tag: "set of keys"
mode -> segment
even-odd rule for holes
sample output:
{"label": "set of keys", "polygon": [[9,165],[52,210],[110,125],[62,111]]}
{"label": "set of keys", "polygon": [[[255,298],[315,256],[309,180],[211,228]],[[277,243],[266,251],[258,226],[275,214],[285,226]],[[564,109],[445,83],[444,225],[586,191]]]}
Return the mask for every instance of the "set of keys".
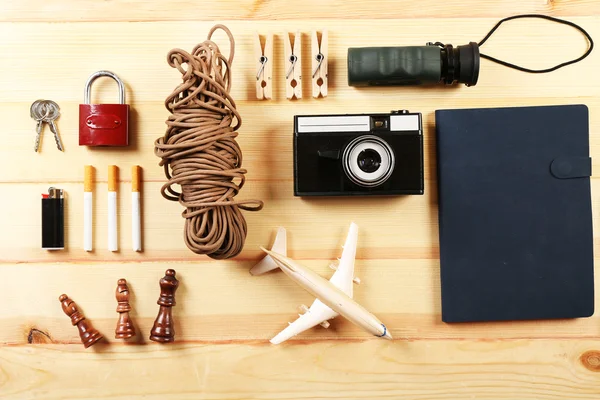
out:
{"label": "set of keys", "polygon": [[48,123],[52,132],[53,133],[58,150],[63,151],[63,147],[62,142],[59,136],[57,127],[54,121],[58,119],[60,115],[60,108],[56,102],[49,100],[36,100],[30,107],[30,117],[37,122],[36,129],[36,137],[34,151],[38,152],[44,123]]}

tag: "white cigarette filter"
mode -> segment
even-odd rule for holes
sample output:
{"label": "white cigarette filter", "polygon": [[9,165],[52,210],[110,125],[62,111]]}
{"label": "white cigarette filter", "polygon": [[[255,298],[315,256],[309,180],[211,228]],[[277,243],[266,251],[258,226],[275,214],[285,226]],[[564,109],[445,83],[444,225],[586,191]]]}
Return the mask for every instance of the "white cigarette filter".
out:
{"label": "white cigarette filter", "polygon": [[93,181],[94,167],[90,165],[86,165],[84,171],[84,230],[83,234],[84,250],[89,252],[93,250],[93,233],[92,221],[93,199]]}
{"label": "white cigarette filter", "polygon": [[118,168],[114,165],[110,165],[108,171],[108,250],[113,252],[118,251],[118,243],[117,239],[118,235],[117,230],[117,192]]}
{"label": "white cigarette filter", "polygon": [[140,186],[141,180],[140,175],[141,167],[136,165],[132,167],[132,196],[131,200],[132,206],[132,250],[138,252],[142,250],[141,235],[141,220],[140,197]]}

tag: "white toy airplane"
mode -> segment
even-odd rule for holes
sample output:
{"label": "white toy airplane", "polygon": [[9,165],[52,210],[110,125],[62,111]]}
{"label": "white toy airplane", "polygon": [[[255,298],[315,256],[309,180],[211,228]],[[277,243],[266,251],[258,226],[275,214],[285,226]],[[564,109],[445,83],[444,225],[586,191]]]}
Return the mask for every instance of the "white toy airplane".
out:
{"label": "white toy airplane", "polygon": [[353,283],[360,283],[358,279],[354,277],[354,265],[358,234],[358,225],[352,223],[343,249],[343,253],[335,272],[329,281],[309,269],[286,257],[287,249],[286,232],[284,228],[279,228],[272,250],[261,248],[268,255],[250,270],[251,275],[258,275],[279,268],[293,280],[317,298],[310,307],[302,306],[304,313],[300,317],[272,339],[271,343],[278,344],[319,324],[326,328],[329,328],[329,320],[341,315],[373,335],[389,339],[393,339],[385,325],[372,314],[352,299],[353,293]]}

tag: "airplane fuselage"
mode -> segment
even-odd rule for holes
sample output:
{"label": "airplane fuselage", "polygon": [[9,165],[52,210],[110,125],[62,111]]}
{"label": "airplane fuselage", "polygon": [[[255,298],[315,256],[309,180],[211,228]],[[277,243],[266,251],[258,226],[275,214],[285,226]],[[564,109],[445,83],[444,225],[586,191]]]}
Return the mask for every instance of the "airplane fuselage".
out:
{"label": "airplane fuselage", "polygon": [[325,279],[310,269],[280,254],[272,252],[268,252],[287,276],[299,285],[319,299],[330,308],[350,321],[373,335],[390,339],[392,338],[384,324],[371,313],[339,289],[329,281]]}

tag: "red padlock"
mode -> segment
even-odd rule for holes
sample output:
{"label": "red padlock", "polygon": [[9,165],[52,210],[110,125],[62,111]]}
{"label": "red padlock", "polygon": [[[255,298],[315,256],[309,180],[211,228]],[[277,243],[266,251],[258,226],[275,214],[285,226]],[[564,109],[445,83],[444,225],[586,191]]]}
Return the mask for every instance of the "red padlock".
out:
{"label": "red padlock", "polygon": [[[123,83],[118,76],[109,71],[98,71],[90,76],[86,83],[84,98],[84,104],[80,104],[79,109],[79,145],[92,146],[128,146],[129,105],[125,103],[125,88]],[[103,76],[109,77],[117,81],[119,92],[119,104],[90,104],[91,92],[92,83],[98,78]]]}

